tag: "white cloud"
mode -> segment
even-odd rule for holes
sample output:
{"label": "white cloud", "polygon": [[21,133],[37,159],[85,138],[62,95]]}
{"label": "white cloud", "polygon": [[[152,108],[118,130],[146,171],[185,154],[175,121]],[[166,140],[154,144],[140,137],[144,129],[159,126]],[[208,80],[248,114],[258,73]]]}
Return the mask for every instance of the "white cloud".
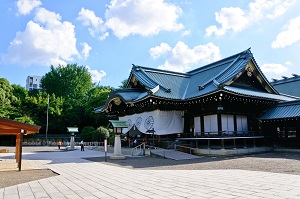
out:
{"label": "white cloud", "polygon": [[30,13],[31,11],[37,7],[40,7],[38,6],[42,5],[41,1],[37,0],[19,0],[17,1],[18,13],[22,15],[26,15]]}
{"label": "white cloud", "polygon": [[99,36],[99,40],[104,40],[109,36],[109,32],[105,32],[103,35]]}
{"label": "white cloud", "polygon": [[230,7],[231,8],[222,8],[220,12],[219,13],[217,12],[215,13],[216,21],[221,24],[222,27],[218,29],[216,26],[209,26],[206,30],[206,36],[211,36],[214,32],[217,36],[224,35],[228,30],[232,29],[235,33],[236,32],[243,30],[248,24],[249,20],[245,15],[244,11],[242,10],[243,9]]}
{"label": "white cloud", "polygon": [[182,36],[187,36],[191,34],[191,30],[189,29],[190,30],[185,30],[182,34]]}
{"label": "white cloud", "polygon": [[112,33],[120,39],[121,39],[130,35],[137,35],[148,36],[157,34],[162,31],[177,31],[182,29],[185,27],[182,24],[177,22],[178,17],[182,12],[181,8],[173,4],[169,3],[165,3],[164,0],[144,0],[140,1],[132,0],[111,0],[110,4],[107,7],[105,14],[105,22],[100,18],[96,16],[94,12],[90,10],[82,8],[79,14],[78,19],[82,21],[84,26],[89,26],[89,31],[92,36],[97,36],[101,40],[103,40],[109,35],[108,30],[112,31]]}
{"label": "white cloud", "polygon": [[144,0],[140,1],[130,0],[122,1],[124,0],[112,0],[105,13],[106,19],[105,25],[112,30],[115,35],[120,39],[130,35],[138,34],[143,36],[147,36],[157,34],[161,31],[177,31],[184,28],[183,24],[177,23],[177,19],[182,12],[181,8],[170,3],[166,3],[162,0]]}
{"label": "white cloud", "polygon": [[243,30],[252,24],[266,18],[270,19],[274,19],[279,16],[284,14],[296,1],[294,0],[258,0],[249,3],[249,10],[243,10],[237,7],[222,8],[220,12],[216,12],[215,15],[216,21],[222,26],[219,28],[215,25],[209,26],[206,30],[206,36],[210,36],[214,33],[215,35],[220,36],[226,34],[226,32],[231,30],[235,32],[238,32]]}
{"label": "white cloud", "polygon": [[199,63],[201,61],[207,62],[219,60],[220,58],[220,52],[219,47],[215,46],[212,42],[205,45],[198,45],[193,48],[189,48],[184,42],[180,41],[175,45],[175,47],[171,49],[170,45],[163,43],[159,46],[154,47],[150,49],[150,55],[154,58],[164,55],[166,55],[166,60],[164,64],[158,67],[158,68],[162,69],[175,71],[182,72],[189,70],[191,67],[191,65]]}
{"label": "white cloud", "polygon": [[90,27],[88,29],[90,33],[94,38],[106,29],[103,23],[104,23],[102,19],[102,18],[97,17],[94,12],[94,11],[88,9],[82,8],[78,15],[79,15],[77,19],[81,21],[82,21],[83,25],[88,26]]}
{"label": "white cloud", "polygon": [[291,65],[293,63],[291,61],[287,61],[286,60],[285,65]]}
{"label": "white cloud", "polygon": [[261,70],[265,73],[271,73],[280,74],[288,70],[289,69],[281,64],[277,64],[271,63],[269,64],[264,64],[261,66]]}
{"label": "white cloud", "polygon": [[67,61],[72,61],[74,55],[78,55],[78,52],[76,48],[76,39],[74,29],[74,25],[67,21],[61,22],[61,18],[60,15],[49,11],[43,8],[38,8],[33,21],[28,21],[25,31],[21,32],[17,32],[15,37],[8,48],[8,53],[2,57],[2,61],[9,63],[14,64],[18,63],[26,66],[35,64],[44,66],[47,65],[55,65],[60,64],[65,65]]}
{"label": "white cloud", "polygon": [[107,75],[105,71],[101,70],[100,71],[100,72],[96,70],[92,70],[89,66],[86,66],[88,70],[88,71],[91,75],[93,84],[94,83],[97,83],[101,81],[101,79]]}
{"label": "white cloud", "polygon": [[159,46],[153,47],[149,50],[151,56],[155,59],[168,52],[171,51],[171,47],[166,43],[161,43]]}
{"label": "white cloud", "polygon": [[82,56],[83,54],[84,59],[88,59],[87,58],[89,55],[90,50],[92,49],[91,46],[90,47],[87,43],[83,42],[85,43],[80,43],[81,46],[83,46],[83,48],[81,52]]}
{"label": "white cloud", "polygon": [[292,44],[299,41],[300,39],[300,16],[290,20],[283,28],[283,31],[277,35],[276,40],[272,42],[272,48],[283,48]]}

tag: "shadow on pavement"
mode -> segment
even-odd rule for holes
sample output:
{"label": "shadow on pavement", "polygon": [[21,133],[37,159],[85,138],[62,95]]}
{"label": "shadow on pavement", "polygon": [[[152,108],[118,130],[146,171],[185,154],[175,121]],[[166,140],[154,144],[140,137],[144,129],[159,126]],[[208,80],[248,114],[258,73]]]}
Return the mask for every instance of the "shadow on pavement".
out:
{"label": "shadow on pavement", "polygon": [[261,171],[279,173],[283,173],[300,175],[300,153],[282,152],[273,152],[271,153],[254,154],[250,155],[217,157],[213,156],[203,156],[197,159],[181,160],[175,160],[152,157],[147,156],[145,157],[128,157],[124,160],[112,160],[108,157],[106,163],[104,157],[88,158],[83,158],[90,161],[91,161],[109,165],[131,169],[139,169],[162,170],[204,170],[237,169],[242,170]]}

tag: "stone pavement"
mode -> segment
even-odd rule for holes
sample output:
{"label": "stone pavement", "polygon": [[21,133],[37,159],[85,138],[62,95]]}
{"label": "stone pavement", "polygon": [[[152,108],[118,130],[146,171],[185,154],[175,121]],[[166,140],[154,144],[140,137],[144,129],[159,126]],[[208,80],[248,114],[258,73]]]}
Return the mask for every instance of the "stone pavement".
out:
{"label": "stone pavement", "polygon": [[0,199],[6,199],[22,198],[27,199],[50,198],[69,198],[73,199],[80,198],[88,199],[99,198],[107,199],[116,198],[158,199],[197,198],[295,198],[300,198],[300,176],[296,175],[240,170],[137,170],[111,166],[100,163],[87,161],[81,158],[88,157],[99,157],[104,156],[104,152],[85,149],[84,153],[79,150],[64,152],[43,152],[23,154],[23,163],[29,162],[36,168],[39,166],[49,168],[60,175],[0,189]]}
{"label": "stone pavement", "polygon": [[170,159],[177,160],[185,160],[192,159],[201,158],[201,156],[192,155],[187,153],[182,152],[173,150],[167,150],[159,148],[151,150],[151,154],[154,155]]}

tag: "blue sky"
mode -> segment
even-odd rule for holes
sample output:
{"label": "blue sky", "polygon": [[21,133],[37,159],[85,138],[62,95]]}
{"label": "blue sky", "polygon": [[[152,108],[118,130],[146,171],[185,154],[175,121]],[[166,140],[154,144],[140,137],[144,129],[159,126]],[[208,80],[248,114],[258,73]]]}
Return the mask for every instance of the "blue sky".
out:
{"label": "blue sky", "polygon": [[175,71],[186,72],[250,48],[258,64],[268,79],[274,78],[279,79],[283,76],[291,77],[291,73],[300,74],[300,0],[220,0],[216,1],[182,0],[64,0],[57,1],[48,0],[0,0],[0,78],[6,78],[12,84],[18,84],[25,87],[26,77],[30,75],[43,75],[49,72],[51,65],[56,66],[76,63],[88,67],[94,82],[100,85],[118,87],[124,79],[128,78],[132,64]]}

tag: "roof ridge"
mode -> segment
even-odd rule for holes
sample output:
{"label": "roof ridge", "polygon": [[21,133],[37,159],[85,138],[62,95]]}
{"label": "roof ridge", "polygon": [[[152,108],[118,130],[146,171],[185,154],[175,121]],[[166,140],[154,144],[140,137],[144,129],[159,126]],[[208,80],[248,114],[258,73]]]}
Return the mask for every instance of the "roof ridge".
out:
{"label": "roof ridge", "polygon": [[242,54],[246,52],[250,51],[251,48],[248,48],[248,49],[238,53],[222,59],[208,64],[198,68],[190,71],[188,72],[187,73],[191,75],[195,75],[190,73],[198,73],[203,71],[201,70],[207,70],[212,69],[207,67],[212,67],[213,64],[214,67],[213,68],[224,64],[225,63],[230,62],[230,58],[231,60],[232,58]]}
{"label": "roof ridge", "polygon": [[275,85],[287,83],[295,81],[300,80],[300,76],[292,76],[294,77],[289,77],[285,79],[280,79],[269,83],[272,85]]}
{"label": "roof ridge", "polygon": [[189,86],[191,79],[189,78],[188,82],[185,89],[184,93],[182,97],[182,99],[185,99],[187,91],[188,91]]}
{"label": "roof ridge", "polygon": [[[212,81],[217,79],[217,78],[221,76],[221,74],[222,74],[226,71],[239,59],[240,59],[242,54],[240,53],[241,54],[236,54],[237,57],[225,68],[221,71],[215,76],[210,79],[201,85],[203,87],[204,87]],[[246,51],[241,52],[243,53]],[[220,83],[222,83],[221,81]]]}
{"label": "roof ridge", "polygon": [[188,73],[182,72],[171,71],[160,69],[147,67],[136,65],[133,66],[139,67],[147,71],[149,71],[161,73],[172,75],[177,75],[186,76],[190,76]]}

